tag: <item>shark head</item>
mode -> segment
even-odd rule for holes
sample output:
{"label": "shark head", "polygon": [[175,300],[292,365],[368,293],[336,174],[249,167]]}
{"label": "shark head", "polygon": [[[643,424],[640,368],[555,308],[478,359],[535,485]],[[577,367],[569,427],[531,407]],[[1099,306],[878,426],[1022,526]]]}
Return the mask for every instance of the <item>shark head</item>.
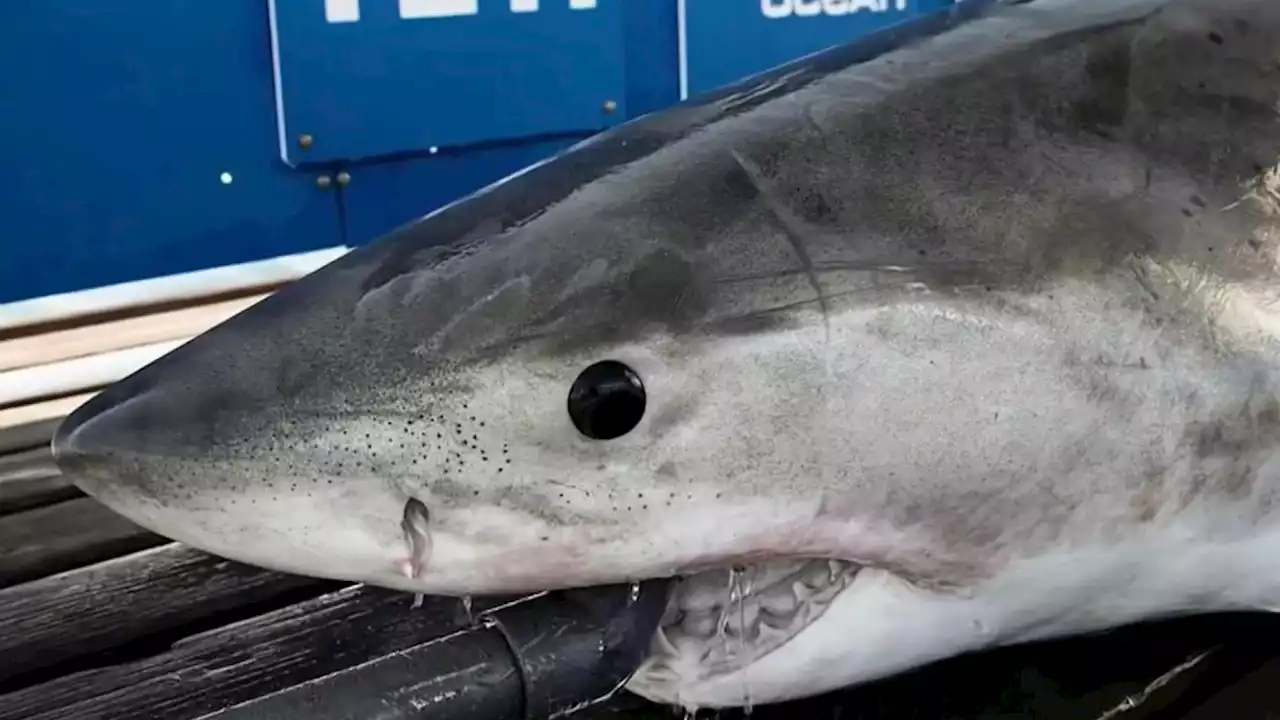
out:
{"label": "shark head", "polygon": [[[821,692],[989,645],[1101,628],[1158,614],[1246,606],[1266,593],[1254,569],[1280,547],[1262,542],[1280,411],[1270,387],[1274,357],[1264,295],[1273,278],[1274,218],[1247,189],[1280,154],[1273,65],[1260,61],[1280,34],[1279,15],[1263,2],[1182,3],[1166,17],[1158,0],[1041,0],[970,20],[930,38],[869,53],[867,42],[829,51],[605,133],[362,247],[264,300],[99,394],[66,419],[53,441],[57,461],[88,493],[147,528],[218,555],[274,569],[444,596],[518,592],[680,576],[668,617],[632,689],[658,700],[702,707],[772,702]],[[1196,85],[1205,99],[1228,83],[1236,102],[1198,104],[1167,88]],[[1221,25],[1230,43],[1205,42],[1205,27]],[[1254,469],[1246,484],[1232,468],[1245,457]],[[1190,75],[1175,69],[1189,55],[1200,59]]]}

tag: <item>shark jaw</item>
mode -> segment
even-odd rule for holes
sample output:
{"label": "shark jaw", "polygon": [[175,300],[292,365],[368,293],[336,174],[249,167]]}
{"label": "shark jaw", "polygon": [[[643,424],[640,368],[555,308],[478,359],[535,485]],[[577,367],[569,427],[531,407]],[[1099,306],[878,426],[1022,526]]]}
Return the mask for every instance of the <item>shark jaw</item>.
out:
{"label": "shark jaw", "polygon": [[626,684],[628,690],[649,700],[691,712],[786,702],[876,681],[951,657],[991,648],[1103,632],[1143,621],[1225,611],[1276,611],[1280,585],[1266,570],[1280,549],[1280,528],[1272,527],[1251,537],[1210,541],[1186,524],[1172,523],[1149,534],[1117,543],[1090,543],[1014,561],[983,582],[958,590],[928,589],[884,569],[841,560],[791,558],[705,571],[685,577],[675,589],[649,657]]}
{"label": "shark jaw", "polygon": [[[843,560],[790,558],[709,570],[685,577],[673,590],[666,615],[653,641],[650,655],[625,686],[628,690],[654,702],[683,708],[687,712],[768,704],[810,696],[889,675],[984,644],[990,634],[979,616],[957,623],[963,613],[973,611],[959,598],[924,590],[887,571]],[[849,655],[851,638],[864,637],[863,648],[873,650],[892,642],[894,650],[867,663]]]}
{"label": "shark jaw", "polygon": [[667,612],[653,642],[651,654],[627,685],[631,690],[651,699],[695,709],[690,705],[686,687],[739,674],[743,676],[740,696],[728,704],[750,706],[753,702],[748,673],[750,666],[787,645],[828,610],[835,599],[853,584],[863,567],[847,561],[819,560],[782,560],[701,572],[685,578],[674,588]]}

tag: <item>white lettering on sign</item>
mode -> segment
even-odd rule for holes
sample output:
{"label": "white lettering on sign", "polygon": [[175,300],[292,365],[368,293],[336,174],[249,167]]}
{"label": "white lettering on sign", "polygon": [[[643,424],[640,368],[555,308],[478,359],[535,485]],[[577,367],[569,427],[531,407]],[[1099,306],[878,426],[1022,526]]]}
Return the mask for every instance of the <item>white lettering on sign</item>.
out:
{"label": "white lettering on sign", "polygon": [[839,16],[848,15],[864,11],[878,13],[893,11],[906,11],[908,7],[908,0],[761,0],[761,12],[767,19],[780,19],[790,17]]}
{"label": "white lettering on sign", "polygon": [[[398,0],[400,18],[405,19],[423,19],[470,16],[479,14],[479,0]],[[329,23],[346,23],[360,21],[360,0],[324,0],[325,19]],[[524,13],[537,12],[539,8],[539,0],[510,0],[509,6],[512,13]],[[598,0],[568,0],[569,8],[575,10],[588,10],[597,8]]]}
{"label": "white lettering on sign", "polygon": [[479,0],[399,0],[399,11],[401,19],[425,19],[476,15],[479,11]]}
{"label": "white lettering on sign", "polygon": [[359,0],[325,0],[325,15],[327,23],[340,23],[355,22],[360,19],[360,13]]}
{"label": "white lettering on sign", "polygon": [[[539,0],[510,0],[510,8],[512,12],[522,13],[525,12],[536,12],[539,8]],[[598,0],[569,0],[568,5],[570,9],[577,10],[581,10],[596,9]]]}

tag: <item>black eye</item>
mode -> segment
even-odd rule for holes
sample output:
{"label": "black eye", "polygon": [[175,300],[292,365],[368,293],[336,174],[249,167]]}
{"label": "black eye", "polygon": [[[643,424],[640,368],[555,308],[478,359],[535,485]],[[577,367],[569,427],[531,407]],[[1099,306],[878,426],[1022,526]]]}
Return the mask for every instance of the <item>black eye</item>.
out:
{"label": "black eye", "polygon": [[588,367],[579,374],[570,389],[568,397],[568,412],[575,427],[588,438],[599,440],[611,440],[625,435],[638,425],[646,410],[646,392],[638,375],[627,366],[617,361],[601,361]]}

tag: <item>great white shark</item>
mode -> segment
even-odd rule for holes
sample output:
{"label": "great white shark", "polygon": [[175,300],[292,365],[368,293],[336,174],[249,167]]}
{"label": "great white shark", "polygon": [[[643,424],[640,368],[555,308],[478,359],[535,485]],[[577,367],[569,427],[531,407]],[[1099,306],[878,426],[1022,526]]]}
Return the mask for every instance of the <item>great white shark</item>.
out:
{"label": "great white shark", "polygon": [[1280,9],[1276,0],[1039,0],[994,6],[946,30],[869,53],[851,46],[818,53],[704,98],[636,119],[390,233],[284,289],[102,392],[66,419],[52,441],[57,461],[86,492],[147,528],[214,554],[277,570],[455,597],[681,577],[651,655],[627,686],[643,697],[690,708],[779,702],[860,683],[978,649],[1101,630],[1156,617],[1280,607]]}

